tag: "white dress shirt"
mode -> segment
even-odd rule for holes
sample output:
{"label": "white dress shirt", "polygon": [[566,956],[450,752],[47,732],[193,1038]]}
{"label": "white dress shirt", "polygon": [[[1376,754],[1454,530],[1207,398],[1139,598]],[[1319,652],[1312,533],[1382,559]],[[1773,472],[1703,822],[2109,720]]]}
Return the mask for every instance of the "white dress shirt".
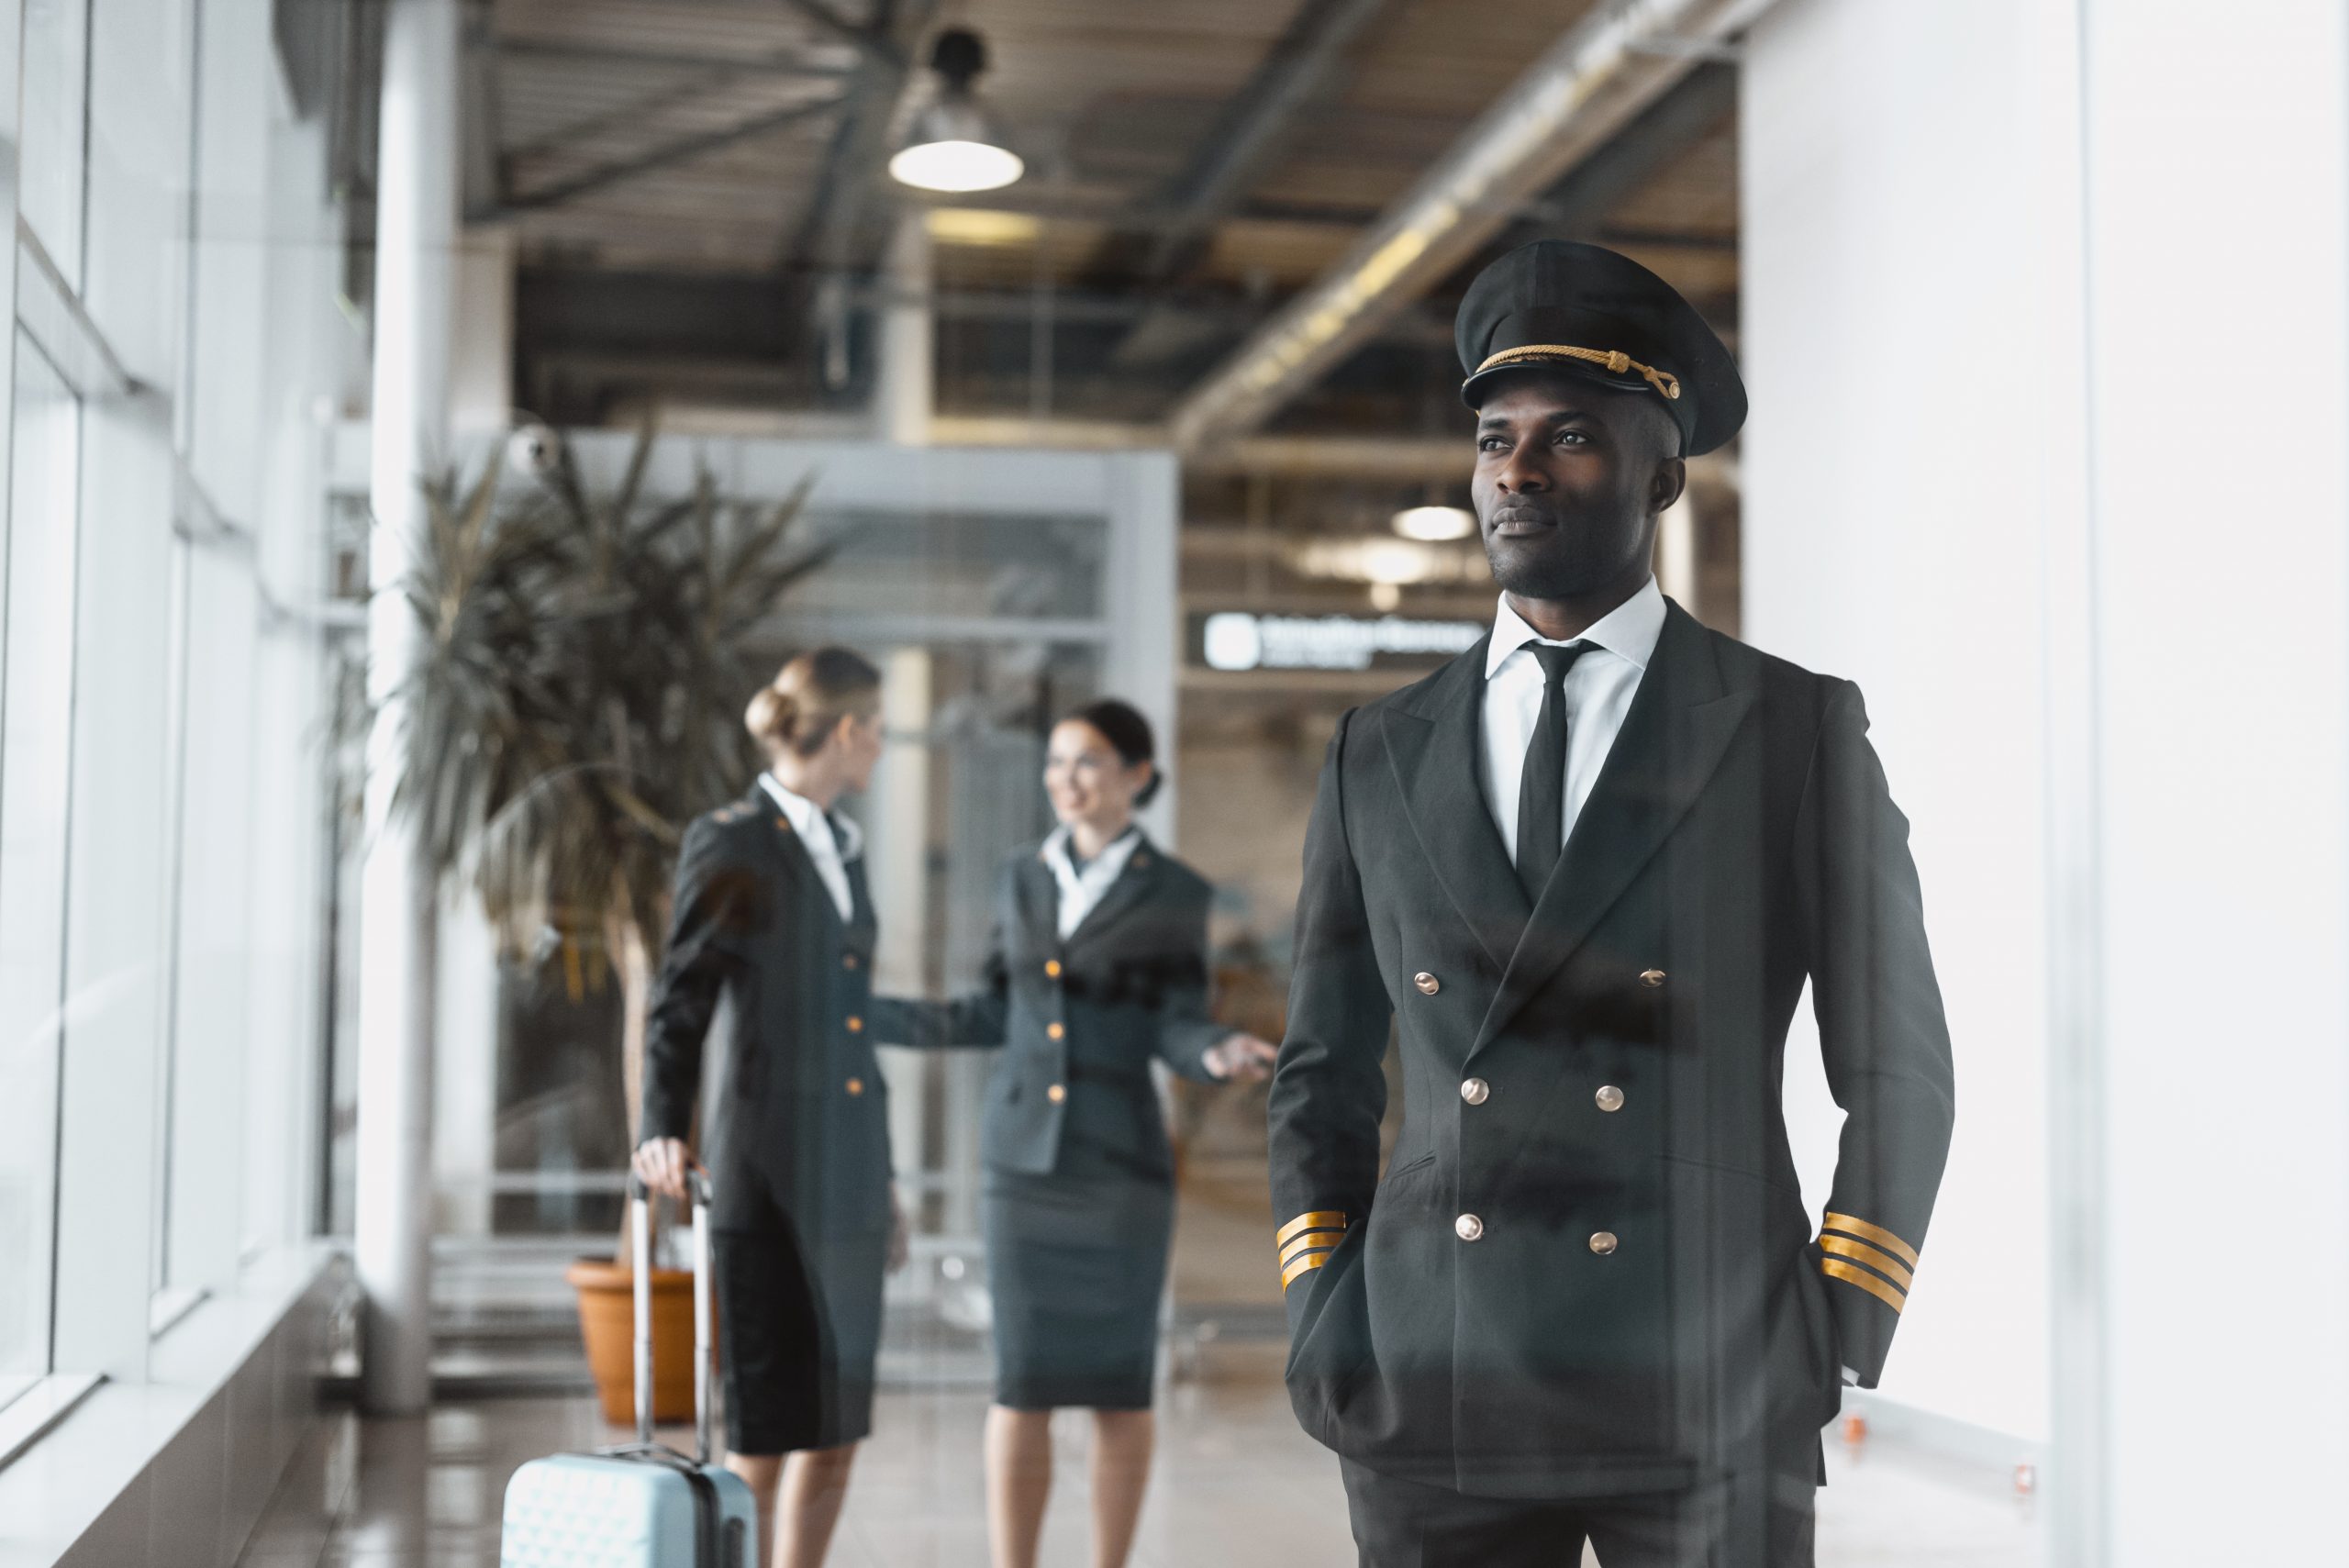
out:
{"label": "white dress shirt", "polygon": [[864,843],[860,827],[845,816],[837,821],[810,800],[784,786],[771,772],[761,774],[761,782],[776,802],[802,842],[844,924],[854,919],[853,899],[845,864],[862,855]]}
{"label": "white dress shirt", "polygon": [[1102,849],[1102,852],[1078,870],[1070,851],[1071,831],[1064,826],[1055,829],[1041,847],[1041,859],[1053,873],[1059,891],[1057,930],[1063,941],[1069,938],[1116,881],[1142,839],[1138,828],[1130,827]]}
{"label": "white dress shirt", "polygon": [[1542,665],[1526,647],[1547,641],[1553,646],[1595,645],[1573,663],[1563,682],[1569,737],[1561,844],[1567,842],[1628,713],[1665,622],[1666,605],[1652,577],[1636,594],[1568,643],[1543,639],[1501,597],[1486,661],[1483,718],[1485,794],[1492,817],[1511,862],[1516,860],[1519,809],[1526,753],[1538,725],[1543,696]]}

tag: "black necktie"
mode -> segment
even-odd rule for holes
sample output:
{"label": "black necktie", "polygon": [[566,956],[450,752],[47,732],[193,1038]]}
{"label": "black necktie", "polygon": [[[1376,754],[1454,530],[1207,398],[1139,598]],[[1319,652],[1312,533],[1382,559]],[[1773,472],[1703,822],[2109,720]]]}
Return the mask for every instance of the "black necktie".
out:
{"label": "black necktie", "polygon": [[1529,898],[1537,904],[1563,853],[1568,722],[1562,684],[1571,666],[1593,645],[1578,643],[1567,646],[1531,644],[1527,648],[1542,668],[1545,682],[1540,715],[1524,758],[1519,802],[1515,867]]}

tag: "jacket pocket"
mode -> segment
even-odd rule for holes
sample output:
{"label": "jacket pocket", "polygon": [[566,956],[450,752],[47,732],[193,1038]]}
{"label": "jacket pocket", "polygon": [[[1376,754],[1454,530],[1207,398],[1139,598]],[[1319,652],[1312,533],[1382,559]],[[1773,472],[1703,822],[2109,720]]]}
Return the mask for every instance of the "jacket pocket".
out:
{"label": "jacket pocket", "polygon": [[1379,1185],[1382,1190],[1389,1185],[1415,1176],[1433,1164],[1436,1156],[1433,1149],[1390,1166],[1381,1178]]}

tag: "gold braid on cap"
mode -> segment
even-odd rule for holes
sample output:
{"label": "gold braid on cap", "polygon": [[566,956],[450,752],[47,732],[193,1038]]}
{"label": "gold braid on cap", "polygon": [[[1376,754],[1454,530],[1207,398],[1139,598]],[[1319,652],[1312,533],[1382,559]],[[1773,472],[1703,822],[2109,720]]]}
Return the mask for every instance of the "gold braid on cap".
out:
{"label": "gold braid on cap", "polygon": [[1633,360],[1621,350],[1604,350],[1564,345],[1528,345],[1494,353],[1478,366],[1475,374],[1520,362],[1572,359],[1592,362],[1617,375],[1636,372],[1667,400],[1678,400],[1681,387],[1675,375]]}

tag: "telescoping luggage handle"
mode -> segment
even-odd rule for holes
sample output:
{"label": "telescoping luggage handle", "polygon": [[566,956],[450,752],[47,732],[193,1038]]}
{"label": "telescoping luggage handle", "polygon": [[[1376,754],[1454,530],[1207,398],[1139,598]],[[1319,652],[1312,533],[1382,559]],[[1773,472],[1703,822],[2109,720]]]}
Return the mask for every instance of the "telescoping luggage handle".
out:
{"label": "telescoping luggage handle", "polygon": [[[711,1390],[716,1355],[713,1329],[712,1276],[708,1218],[711,1188],[706,1173],[696,1170],[686,1173],[692,1212],[692,1263],[695,1340],[694,1392],[696,1463],[707,1464],[712,1458]],[[629,1182],[634,1318],[634,1383],[638,1444],[649,1447],[654,1445],[651,1211],[650,1194],[641,1178],[631,1173]]]}

